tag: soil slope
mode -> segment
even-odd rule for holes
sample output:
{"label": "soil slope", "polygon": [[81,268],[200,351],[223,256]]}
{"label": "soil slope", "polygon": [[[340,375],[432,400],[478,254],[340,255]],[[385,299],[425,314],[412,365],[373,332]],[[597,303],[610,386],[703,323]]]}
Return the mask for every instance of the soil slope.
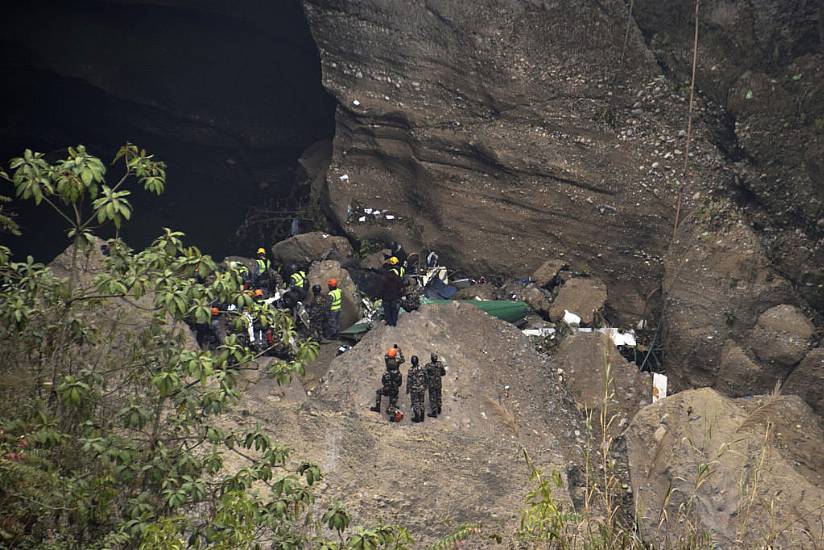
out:
{"label": "soil slope", "polygon": [[[421,543],[443,536],[464,522],[480,522],[508,533],[514,526],[528,486],[528,471],[522,455],[522,446],[545,472],[556,470],[565,475],[567,462],[579,459],[578,438],[584,431],[580,417],[566,391],[554,383],[546,359],[535,352],[519,330],[470,306],[453,304],[441,306],[425,306],[418,312],[403,315],[397,327],[378,327],[368,334],[356,347],[335,359],[314,395],[265,388],[273,383],[262,380],[241,407],[268,428],[277,439],[294,447],[294,456],[317,461],[328,476],[320,500],[343,500],[354,514],[354,524],[378,518],[409,527]],[[411,424],[409,400],[403,388],[399,402],[407,417],[399,424],[388,422],[385,415],[369,411],[384,368],[383,355],[386,349],[397,342],[408,360],[402,367],[405,385],[410,356],[416,354],[424,361],[436,349],[445,360],[449,371],[444,380],[443,414],[437,419],[427,418],[423,424]],[[562,490],[559,499],[569,502],[569,495]],[[239,415],[235,421],[249,422]]]}

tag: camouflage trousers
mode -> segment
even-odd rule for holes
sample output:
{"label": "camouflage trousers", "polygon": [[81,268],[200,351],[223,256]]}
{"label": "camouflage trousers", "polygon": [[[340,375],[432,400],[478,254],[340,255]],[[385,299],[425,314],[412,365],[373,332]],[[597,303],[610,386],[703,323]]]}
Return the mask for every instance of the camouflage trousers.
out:
{"label": "camouflage trousers", "polygon": [[399,392],[399,388],[392,387],[388,387],[384,386],[376,391],[376,402],[375,406],[378,410],[381,406],[382,396],[386,395],[388,398],[389,404],[387,408],[387,412],[389,407],[397,407],[397,401]]}
{"label": "camouflage trousers", "polygon": [[442,389],[440,385],[432,387],[429,387],[429,397],[430,409],[432,413],[439,414],[441,413],[442,405]]}
{"label": "camouflage trousers", "polygon": [[411,406],[414,416],[418,418],[423,418],[425,411],[425,392],[423,389],[419,391],[411,391],[410,396]]}

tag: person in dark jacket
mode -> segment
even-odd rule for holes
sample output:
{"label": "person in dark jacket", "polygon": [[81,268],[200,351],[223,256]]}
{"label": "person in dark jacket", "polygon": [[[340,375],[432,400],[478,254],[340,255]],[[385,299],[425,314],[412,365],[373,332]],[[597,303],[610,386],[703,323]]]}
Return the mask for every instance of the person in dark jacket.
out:
{"label": "person in dark jacket", "polygon": [[404,293],[404,283],[398,276],[387,269],[384,269],[381,275],[379,287],[379,296],[382,300],[385,320],[389,326],[397,326],[400,303]]}

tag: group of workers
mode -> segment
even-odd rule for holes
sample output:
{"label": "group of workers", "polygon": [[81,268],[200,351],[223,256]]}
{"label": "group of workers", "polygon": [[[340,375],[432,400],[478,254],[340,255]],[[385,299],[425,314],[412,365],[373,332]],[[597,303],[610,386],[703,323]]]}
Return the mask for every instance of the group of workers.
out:
{"label": "group of workers", "polygon": [[384,319],[389,326],[396,326],[401,307],[408,311],[416,310],[420,305],[420,293],[419,288],[413,278],[407,276],[407,270],[417,267],[409,264],[407,255],[400,244],[393,242],[389,244],[389,252],[385,257],[382,278],[380,283],[379,292],[383,307]]}
{"label": "group of workers", "polygon": [[[257,249],[255,261],[251,270],[241,262],[229,261],[223,269],[236,273],[241,277],[244,290],[256,301],[272,307],[290,310],[295,319],[301,318],[305,326],[304,334],[315,336],[319,341],[323,337],[334,338],[338,335],[343,296],[336,279],[331,278],[326,281],[328,293],[322,296],[320,285],[314,285],[313,294],[316,299],[307,313],[312,313],[313,321],[309,322],[301,305],[306,301],[308,280],[305,270],[295,264],[285,266],[283,277],[272,265],[263,247]],[[265,328],[247,312],[241,312],[232,304],[212,304],[210,322],[193,324],[199,344],[204,347],[214,348],[223,343],[228,332],[233,332],[231,317],[223,314],[230,312],[247,318],[246,328],[237,332],[249,346],[262,350],[267,350],[268,354],[286,357],[288,352],[279,348],[270,329]],[[284,279],[288,282],[285,286]]]}
{"label": "group of workers", "polygon": [[[442,412],[442,378],[446,373],[446,366],[439,358],[437,354],[433,352],[430,357],[431,361],[422,367],[418,357],[414,355],[410,358],[411,364],[407,376],[406,393],[409,395],[413,414],[412,422],[423,422],[425,418],[425,398],[428,391],[430,410],[429,416],[435,418]],[[375,406],[370,409],[375,412],[381,412],[382,397],[386,396],[388,400],[386,412],[391,422],[400,422],[403,418],[403,414],[398,407],[397,401],[400,389],[403,384],[403,377],[399,367],[406,361],[397,343],[385,353],[384,359],[386,368],[381,380],[381,388],[376,391],[376,399]]]}

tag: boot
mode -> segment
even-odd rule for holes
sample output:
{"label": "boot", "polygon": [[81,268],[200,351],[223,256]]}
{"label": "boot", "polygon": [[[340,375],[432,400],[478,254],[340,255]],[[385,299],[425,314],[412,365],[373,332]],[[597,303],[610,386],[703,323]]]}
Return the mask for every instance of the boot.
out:
{"label": "boot", "polygon": [[438,416],[436,412],[434,410],[427,415],[428,416],[432,418],[436,418]]}
{"label": "boot", "polygon": [[378,406],[372,406],[374,407],[370,407],[370,411],[380,413],[380,407]]}

